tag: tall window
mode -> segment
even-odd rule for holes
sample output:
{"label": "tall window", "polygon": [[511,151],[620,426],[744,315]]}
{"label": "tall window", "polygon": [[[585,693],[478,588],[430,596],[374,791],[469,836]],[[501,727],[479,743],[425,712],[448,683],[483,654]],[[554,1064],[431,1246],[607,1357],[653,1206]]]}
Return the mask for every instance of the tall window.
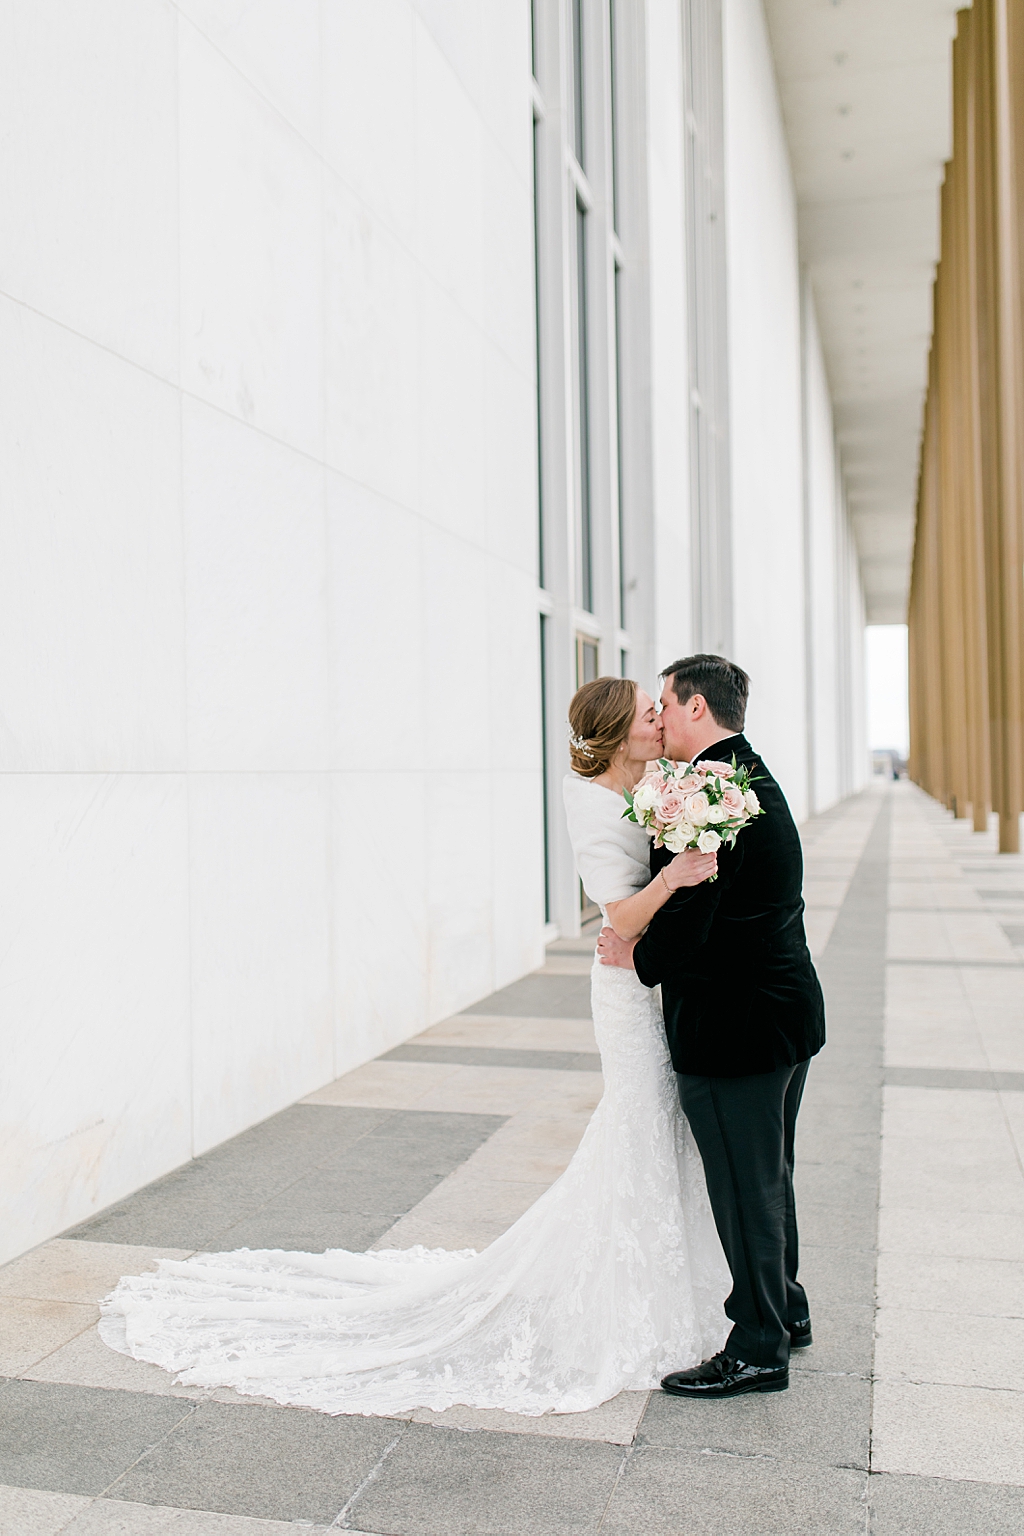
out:
{"label": "tall window", "polygon": [[[625,378],[643,376],[622,371],[635,336],[646,335],[632,280],[641,265],[646,225],[639,183],[645,115],[638,93],[644,72],[643,7],[606,0],[532,0],[533,52],[535,266],[536,270],[540,538],[542,553],[539,568],[546,765],[548,913],[565,932],[580,921],[579,887],[553,789],[566,770],[565,719],[574,688],[601,674],[623,674],[634,644],[625,624],[621,507],[644,501],[630,491],[627,433],[634,418],[624,412]],[[647,411],[647,393],[641,386],[637,411]]]}
{"label": "tall window", "polygon": [[731,648],[731,547],[729,502],[723,168],[724,152],[722,30],[721,0],[686,0],[684,7],[684,70],[686,145],[690,407],[690,446],[695,628],[699,649],[727,654]]}

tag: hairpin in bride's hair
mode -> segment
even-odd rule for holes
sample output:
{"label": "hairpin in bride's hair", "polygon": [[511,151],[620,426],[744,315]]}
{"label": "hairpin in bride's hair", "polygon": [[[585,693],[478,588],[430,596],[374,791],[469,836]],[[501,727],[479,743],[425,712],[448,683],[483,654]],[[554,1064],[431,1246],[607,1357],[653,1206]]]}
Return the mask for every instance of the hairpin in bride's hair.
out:
{"label": "hairpin in bride's hair", "polygon": [[588,757],[593,758],[595,754],[591,748],[587,745],[585,738],[576,735],[572,729],[571,725],[568,725],[568,732],[570,743],[573,749]]}

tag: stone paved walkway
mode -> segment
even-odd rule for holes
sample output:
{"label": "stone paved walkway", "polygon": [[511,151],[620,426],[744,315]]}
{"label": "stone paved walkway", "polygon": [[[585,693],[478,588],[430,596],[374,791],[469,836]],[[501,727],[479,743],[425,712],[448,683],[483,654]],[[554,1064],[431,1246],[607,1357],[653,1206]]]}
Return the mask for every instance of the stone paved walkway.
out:
{"label": "stone paved walkway", "polygon": [[645,1393],[626,1394],[588,1414],[531,1419],[466,1409],[383,1420],[327,1416],[173,1385],[163,1372],[108,1352],[95,1336],[96,1302],[119,1278],[159,1256],[235,1246],[483,1246],[520,1214],[567,1164],[602,1087],[588,1012],[589,940],[554,944],[545,967],[0,1270],[0,1536],[262,1536],[313,1528],[408,1536],[661,1536],[836,1536],[873,1531],[882,1536],[1019,1536],[1024,1512],[1024,860],[1005,857],[910,786],[878,784],[805,828],[810,936],[828,994],[831,1042],[812,1067],[799,1134],[798,1198],[816,1345],[796,1359],[789,1393],[700,1406]]}

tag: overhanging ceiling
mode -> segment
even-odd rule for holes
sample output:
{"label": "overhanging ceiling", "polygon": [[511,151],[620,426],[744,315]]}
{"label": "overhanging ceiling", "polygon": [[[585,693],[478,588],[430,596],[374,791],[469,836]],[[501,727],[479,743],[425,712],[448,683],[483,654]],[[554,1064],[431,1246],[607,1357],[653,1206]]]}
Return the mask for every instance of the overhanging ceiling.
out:
{"label": "overhanging ceiling", "polygon": [[917,464],[931,327],[931,293],[939,240],[939,192],[951,137],[951,48],[958,0],[765,0],[799,206],[801,255],[813,288],[833,398],[835,421],[871,623],[904,622],[912,551]]}

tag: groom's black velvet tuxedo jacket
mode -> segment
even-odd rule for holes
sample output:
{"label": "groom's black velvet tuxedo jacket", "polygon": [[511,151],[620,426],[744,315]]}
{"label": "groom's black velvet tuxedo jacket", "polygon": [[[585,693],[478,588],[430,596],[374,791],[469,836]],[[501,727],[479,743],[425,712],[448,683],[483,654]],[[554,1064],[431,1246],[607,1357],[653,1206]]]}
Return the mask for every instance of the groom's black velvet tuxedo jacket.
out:
{"label": "groom's black velvet tuxedo jacket", "polygon": [[[757,778],[753,786],[765,813],[741,830],[734,848],[718,852],[719,879],[677,893],[659,912],[633,951],[637,977],[649,988],[661,983],[666,1030],[674,1068],[684,1074],[733,1077],[768,1073],[805,1060],[821,1049],[825,1037],[823,996],[804,937],[802,888],[803,866],[800,839],[783,792],[741,733],[722,740],[701,754],[701,759],[746,765]],[[673,855],[651,846],[651,868],[654,875]]]}

